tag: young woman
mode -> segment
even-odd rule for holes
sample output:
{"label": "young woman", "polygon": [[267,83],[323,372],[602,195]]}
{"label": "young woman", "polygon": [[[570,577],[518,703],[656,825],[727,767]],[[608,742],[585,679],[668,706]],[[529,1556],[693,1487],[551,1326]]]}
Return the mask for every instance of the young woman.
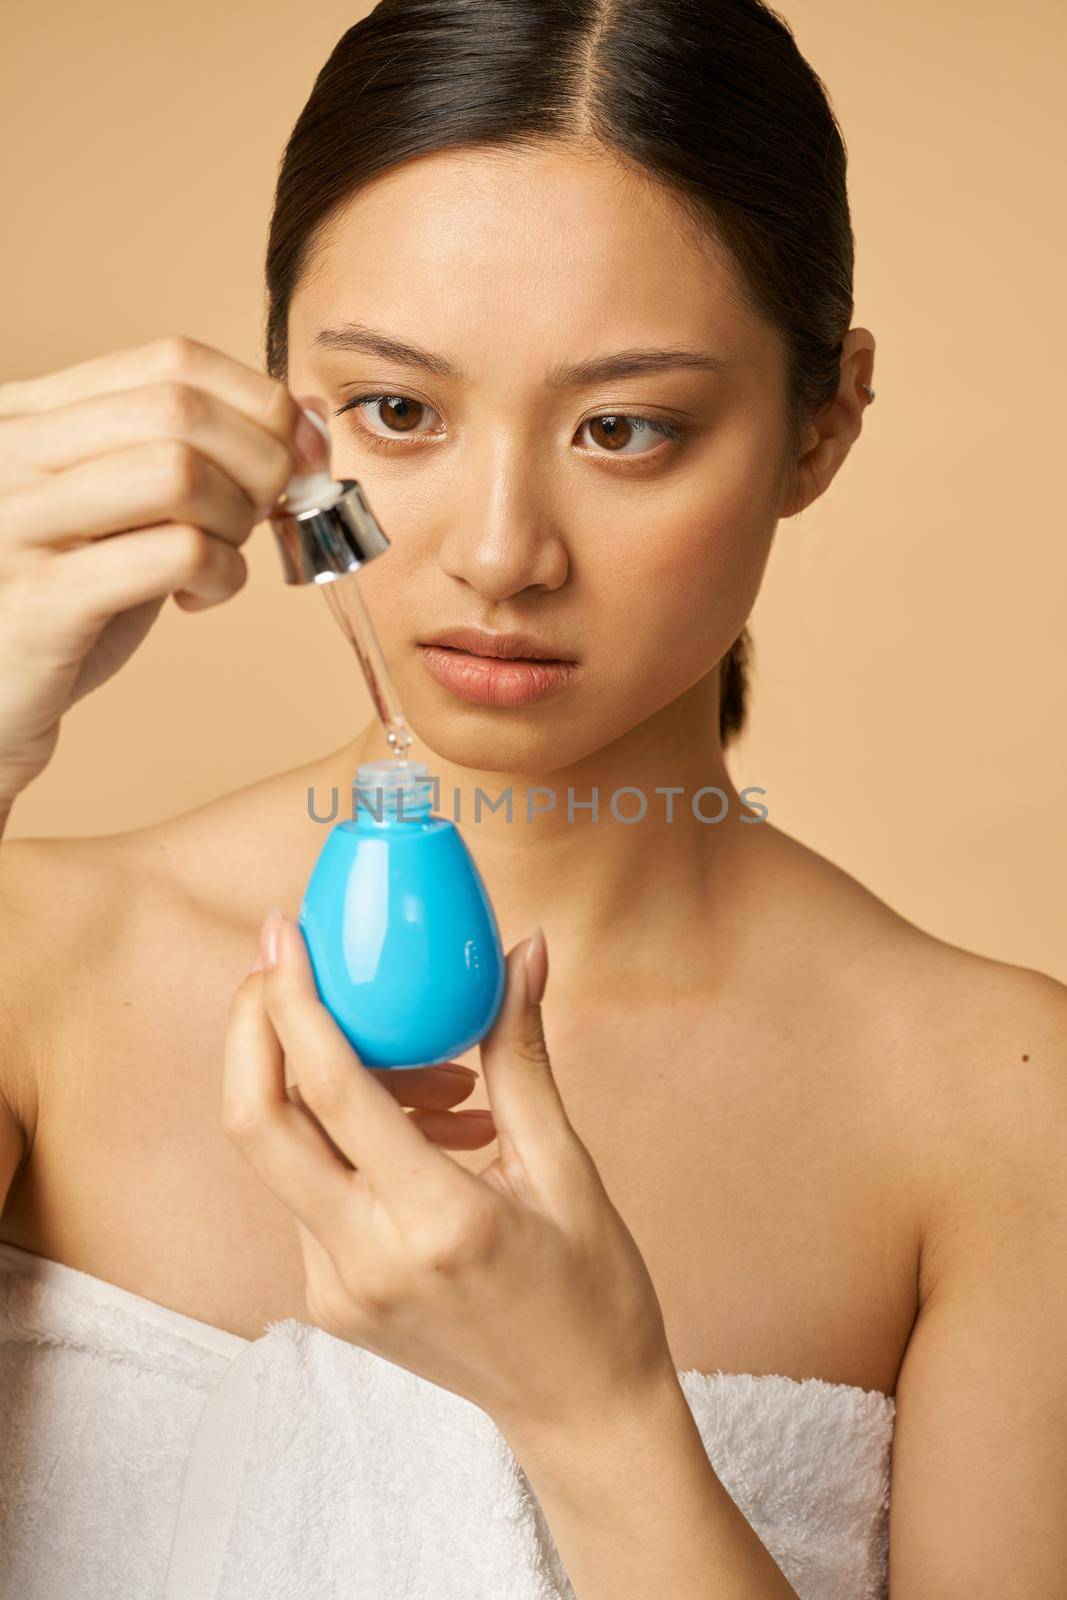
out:
{"label": "young woman", "polygon": [[[39,1596],[446,1596],[802,1600],[1053,1599],[1067,1567],[1067,1191],[1064,1149],[1067,995],[1053,979],[950,947],[915,927],[736,793],[723,754],[746,715],[746,625],[776,531],[826,491],[857,439],[873,392],[873,335],[852,323],[852,254],[843,145],[823,89],[781,20],[755,0],[386,0],[337,43],[286,146],[269,241],[267,376],[187,337],[170,336],[0,389],[0,798],[5,813],[52,756],[63,712],[122,666],[170,594],[184,611],[222,603],[244,583],[243,544],[322,442],[300,403],[329,418],[332,472],[359,479],[392,545],[360,578],[416,741],[485,876],[509,953],[505,1007],[470,1070],[367,1070],[319,1003],[294,914],[325,833],[315,817],[386,744],[375,722],[344,748],[149,828],[91,839],[6,841],[0,848],[0,1176],[2,1180],[0,1593]],[[473,795],[511,788],[516,808],[474,814]]]}

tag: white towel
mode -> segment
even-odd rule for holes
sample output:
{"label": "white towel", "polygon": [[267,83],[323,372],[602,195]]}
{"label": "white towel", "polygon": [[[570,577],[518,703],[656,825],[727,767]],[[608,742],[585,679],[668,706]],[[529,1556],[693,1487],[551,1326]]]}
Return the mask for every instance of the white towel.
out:
{"label": "white towel", "polygon": [[[292,1318],[271,1324],[257,1341],[243,1340],[87,1274],[0,1243],[0,1600],[160,1600],[270,1600],[573,1600],[548,1529],[523,1472],[490,1417],[473,1404],[365,1350]],[[895,1409],[893,1398],[854,1386],[774,1376],[688,1371],[679,1376],[713,1465],[802,1600],[886,1600],[890,1457]]]}
{"label": "white towel", "polygon": [[[279,1321],[239,1358],[203,1413],[190,1460],[166,1600],[500,1600],[574,1600],[547,1525],[523,1472],[491,1418],[476,1405],[377,1356],[299,1321]],[[689,1372],[679,1375],[710,1457],[726,1486],[803,1600],[881,1600],[885,1593],[889,1454],[894,1403],[882,1394],[808,1379]]]}

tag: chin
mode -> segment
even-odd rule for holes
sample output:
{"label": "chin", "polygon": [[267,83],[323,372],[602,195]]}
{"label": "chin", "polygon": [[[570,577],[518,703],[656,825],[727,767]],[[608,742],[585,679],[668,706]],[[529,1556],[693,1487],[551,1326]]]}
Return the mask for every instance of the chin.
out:
{"label": "chin", "polygon": [[432,755],[445,762],[480,774],[499,773],[504,781],[525,775],[542,780],[546,774],[575,765],[604,745],[602,733],[582,729],[561,713],[546,707],[517,710],[489,709],[470,705],[457,712],[409,716],[410,725],[428,753],[427,763],[432,771]]}

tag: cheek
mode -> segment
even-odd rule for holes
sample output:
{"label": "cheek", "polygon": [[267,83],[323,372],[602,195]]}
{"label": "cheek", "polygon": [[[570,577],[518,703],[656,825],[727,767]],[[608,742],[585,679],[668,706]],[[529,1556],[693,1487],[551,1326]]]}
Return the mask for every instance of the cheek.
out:
{"label": "cheek", "polygon": [[715,471],[704,473],[667,493],[621,538],[629,557],[604,568],[599,589],[605,600],[603,619],[625,615],[629,658],[637,678],[649,662],[673,662],[675,670],[659,665],[657,675],[677,676],[683,688],[711,669],[741,631],[756,599],[776,525],[776,500],[767,470],[767,456],[740,451],[716,453]]}

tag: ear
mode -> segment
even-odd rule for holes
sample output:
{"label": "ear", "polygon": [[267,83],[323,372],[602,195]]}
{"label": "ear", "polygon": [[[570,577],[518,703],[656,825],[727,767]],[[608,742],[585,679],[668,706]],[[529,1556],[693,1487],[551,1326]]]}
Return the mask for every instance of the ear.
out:
{"label": "ear", "polygon": [[862,386],[872,387],[875,344],[873,333],[863,328],[852,328],[844,337],[837,394],[807,425],[804,450],[795,465],[792,480],[785,489],[779,515],[783,518],[795,515],[809,506],[826,490],[861,430],[863,410],[870,401]]}

